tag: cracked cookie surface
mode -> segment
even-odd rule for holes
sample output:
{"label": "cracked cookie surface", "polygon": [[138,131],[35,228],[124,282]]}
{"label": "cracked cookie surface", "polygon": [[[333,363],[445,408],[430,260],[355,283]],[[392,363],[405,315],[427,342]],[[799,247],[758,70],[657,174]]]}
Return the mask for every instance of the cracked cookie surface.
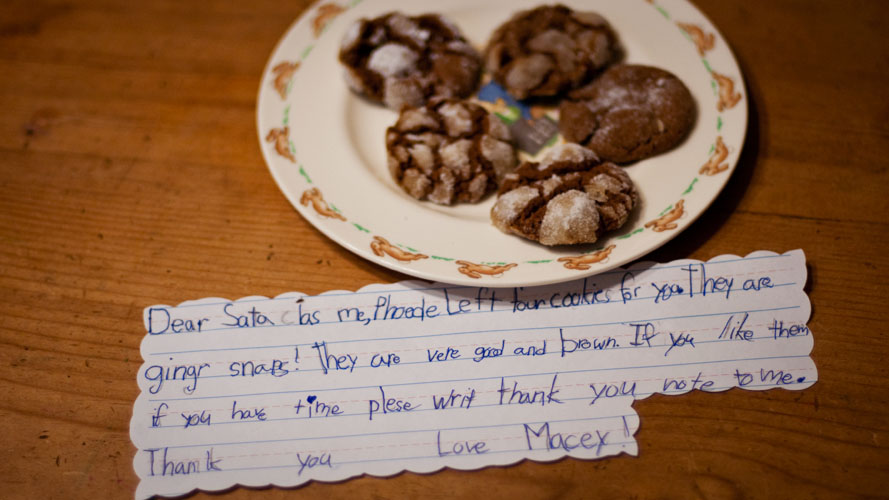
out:
{"label": "cracked cookie surface", "polygon": [[486,66],[496,80],[514,97],[518,99],[555,96],[585,84],[604,68],[619,59],[621,53],[615,32],[603,17],[593,12],[578,12],[561,5],[552,5],[519,12],[495,31],[490,40],[485,51]]}
{"label": "cracked cookie surface", "polygon": [[419,106],[434,98],[445,97],[466,97],[476,90],[482,65],[479,55],[453,23],[439,14],[427,14],[411,17],[394,12],[372,19],[360,19],[349,27],[340,45],[339,59],[346,68],[346,81],[352,90],[397,111],[404,106]]}
{"label": "cracked cookie surface", "polygon": [[501,120],[476,103],[454,99],[433,100],[428,106],[403,109],[396,124],[386,130],[386,142],[388,166],[393,179],[412,197],[448,206],[455,202],[477,202],[487,194],[496,190],[500,181],[516,167],[516,157],[509,130]]}
{"label": "cracked cookie surface", "polygon": [[576,144],[563,144],[553,149],[540,163],[526,162],[505,177],[501,185],[497,201],[491,211],[492,223],[503,232],[518,235],[548,245],[593,243],[605,233],[619,228],[625,224],[639,199],[633,182],[622,168],[610,162],[603,162],[590,150]]}
{"label": "cracked cookie surface", "polygon": [[592,149],[602,159],[619,163],[627,163],[640,160],[667,151],[681,142],[694,125],[696,110],[694,100],[688,88],[672,73],[655,67],[638,65],[618,65],[610,68],[590,84],[569,94],[571,100],[563,101],[560,106],[560,130],[566,141],[578,143]]}

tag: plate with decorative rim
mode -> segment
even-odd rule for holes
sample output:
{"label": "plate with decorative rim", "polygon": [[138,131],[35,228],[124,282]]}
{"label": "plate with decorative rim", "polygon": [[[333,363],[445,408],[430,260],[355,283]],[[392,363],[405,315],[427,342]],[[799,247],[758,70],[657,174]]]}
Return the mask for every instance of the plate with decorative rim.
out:
{"label": "plate with decorative rim", "polygon": [[324,234],[361,257],[414,277],[447,283],[492,287],[534,286],[572,280],[604,272],[638,259],[677,236],[708,208],[732,175],[740,155],[747,126],[747,105],[742,73],[730,49],[714,25],[687,0],[565,1],[574,10],[599,12],[614,27],[624,50],[624,62],[657,66],[671,71],[687,85],[697,103],[697,118],[693,129],[679,146],[668,152],[625,167],[640,193],[640,202],[624,227],[589,245],[548,247],[498,231],[488,217],[495,199],[492,195],[478,203],[443,206],[409,197],[391,178],[386,164],[385,129],[395,123],[399,114],[353,94],[346,85],[337,55],[342,37],[352,22],[397,10],[409,15],[438,12],[455,22],[480,52],[493,30],[517,11],[541,5],[531,0],[451,0],[447,2],[380,0],[324,0],[309,7],[282,37],[266,65],[257,101],[257,128],[263,156],[276,183],[302,216]]}

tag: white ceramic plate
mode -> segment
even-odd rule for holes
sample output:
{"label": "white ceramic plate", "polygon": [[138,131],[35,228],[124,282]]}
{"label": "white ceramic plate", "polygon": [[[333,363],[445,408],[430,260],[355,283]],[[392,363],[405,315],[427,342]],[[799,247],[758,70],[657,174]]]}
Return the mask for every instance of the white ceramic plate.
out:
{"label": "white ceramic plate", "polygon": [[499,232],[488,220],[494,196],[478,204],[447,207],[414,200],[391,180],[386,165],[384,131],[397,120],[397,113],[357,97],[348,90],[337,55],[343,32],[354,20],[398,10],[411,15],[439,11],[457,23],[471,42],[482,48],[493,30],[518,10],[541,4],[531,0],[449,0],[445,3],[426,0],[326,0],[310,7],[282,38],[267,64],[258,97],[257,124],[263,155],[276,182],[297,210],[320,231],[352,252],[379,264],[419,278],[450,283],[494,287],[532,286],[570,280],[596,274],[637,259],[675,237],[705,211],[727,182],[739,158],[747,124],[747,106],[742,74],[728,46],[714,26],[686,0],[588,0],[563,2],[575,9],[599,12],[613,25],[625,49],[625,62],[655,65],[671,71],[684,81],[696,99],[698,110],[696,126],[679,148],[627,167],[642,199],[626,226],[593,245],[550,248]]}

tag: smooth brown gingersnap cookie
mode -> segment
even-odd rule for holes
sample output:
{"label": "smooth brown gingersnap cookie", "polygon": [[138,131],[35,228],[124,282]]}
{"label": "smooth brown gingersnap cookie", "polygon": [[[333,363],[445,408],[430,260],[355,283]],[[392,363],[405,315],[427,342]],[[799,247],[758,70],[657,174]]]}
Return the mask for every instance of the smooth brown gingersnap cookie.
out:
{"label": "smooth brown gingersnap cookie", "polygon": [[411,17],[395,12],[372,19],[360,19],[349,27],[341,43],[339,59],[346,67],[346,81],[353,90],[398,111],[404,106],[419,106],[434,98],[445,97],[467,97],[477,88],[482,65],[480,57],[454,24],[441,15],[429,14]]}
{"label": "smooth brown gingersnap cookie", "polygon": [[505,177],[500,188],[498,198],[491,212],[492,223],[503,232],[514,234],[548,245],[594,243],[605,232],[617,229],[624,225],[639,199],[633,182],[622,168],[612,163],[602,162],[592,151],[576,144],[563,144],[551,150],[541,163],[527,162]]}
{"label": "smooth brown gingersnap cookie", "polygon": [[692,128],[695,120],[695,102],[686,86],[672,73],[655,67],[636,65],[618,65],[610,68],[589,85],[570,94],[571,100],[563,101],[560,106],[560,130],[566,141],[579,143],[593,150],[602,159],[619,163],[633,162],[664,152],[679,144]]}
{"label": "smooth brown gingersnap cookie", "polygon": [[396,124],[387,129],[386,138],[388,164],[391,175],[406,192],[418,200],[427,199],[437,204],[449,205],[455,202],[475,202],[496,189],[500,180],[516,166],[516,157],[509,130],[501,120],[477,104],[455,99],[438,99],[423,107],[403,109]]}
{"label": "smooth brown gingersnap cookie", "polygon": [[616,34],[601,15],[590,12],[576,12],[562,5],[553,5],[519,12],[495,31],[490,40],[485,51],[486,66],[496,80],[515,98],[554,96],[585,84],[605,67],[618,59],[620,55]]}

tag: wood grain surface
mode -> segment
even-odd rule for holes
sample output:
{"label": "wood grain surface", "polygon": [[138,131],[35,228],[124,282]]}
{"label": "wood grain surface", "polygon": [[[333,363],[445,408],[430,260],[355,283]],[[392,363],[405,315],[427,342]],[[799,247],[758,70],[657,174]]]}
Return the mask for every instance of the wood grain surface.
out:
{"label": "wood grain surface", "polygon": [[[264,65],[276,42],[309,2],[234,1],[4,0],[0,4],[0,458],[0,497],[53,499],[132,498],[138,480],[131,465],[135,450],[128,436],[143,334],[143,307],[212,296],[231,298],[299,291],[311,294],[407,278],[348,253],[305,222],[277,189],[262,160],[255,125],[255,100]],[[365,477],[334,484],[312,483],[294,490],[235,488],[223,498],[580,498],[829,498],[889,496],[889,285],[889,44],[885,35],[889,6],[886,2],[694,0],[731,43],[745,75],[751,121],[738,169],[712,208],[679,237],[647,258],[660,261],[803,248],[807,255],[818,383],[806,391],[692,393],[680,398],[657,396],[634,404],[641,417],[639,456],[590,461],[569,459],[468,472],[448,470],[429,475],[406,473],[387,479]]]}

